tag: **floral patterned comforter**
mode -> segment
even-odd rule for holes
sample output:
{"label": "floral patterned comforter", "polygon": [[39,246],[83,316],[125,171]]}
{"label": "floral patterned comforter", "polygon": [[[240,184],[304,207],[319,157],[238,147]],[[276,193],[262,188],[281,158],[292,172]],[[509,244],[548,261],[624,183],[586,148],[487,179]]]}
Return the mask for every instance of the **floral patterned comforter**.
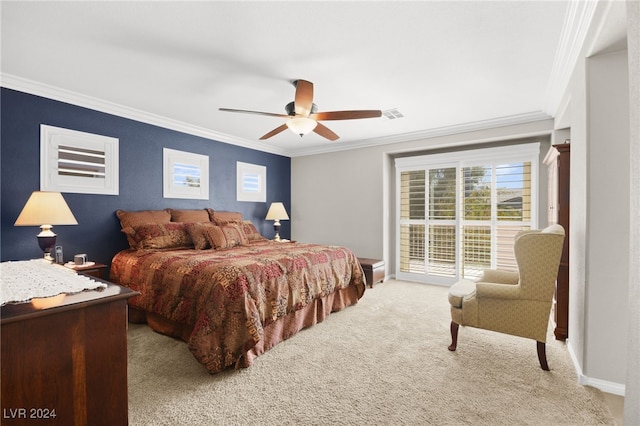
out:
{"label": "floral patterned comforter", "polygon": [[113,258],[110,275],[112,281],[138,291],[140,295],[129,300],[130,305],[194,328],[188,341],[191,352],[211,373],[219,372],[236,363],[246,351],[255,346],[261,339],[265,326],[297,310],[304,308],[313,301],[350,286],[358,286],[358,294],[362,297],[365,287],[364,274],[355,254],[345,247],[298,243],[278,243],[270,241],[259,241],[246,246],[215,250],[123,250]]}

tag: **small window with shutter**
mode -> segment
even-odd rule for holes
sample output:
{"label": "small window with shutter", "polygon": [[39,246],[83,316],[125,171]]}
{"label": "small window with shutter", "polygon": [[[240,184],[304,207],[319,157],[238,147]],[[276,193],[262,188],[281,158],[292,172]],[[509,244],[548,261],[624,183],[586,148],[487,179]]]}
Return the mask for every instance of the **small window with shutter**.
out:
{"label": "small window with shutter", "polygon": [[47,191],[112,195],[118,195],[119,191],[118,174],[118,146],[119,140],[115,138],[46,125],[40,125],[41,139],[41,190]]}
{"label": "small window with shutter", "polygon": [[200,199],[209,200],[209,156],[205,155],[175,150],[167,148],[163,148],[163,198],[170,198]]}
{"label": "small window with shutter", "polygon": [[262,202],[266,202],[266,167],[264,166],[241,162],[236,162],[237,174],[237,180],[236,184],[237,190],[237,201]]}

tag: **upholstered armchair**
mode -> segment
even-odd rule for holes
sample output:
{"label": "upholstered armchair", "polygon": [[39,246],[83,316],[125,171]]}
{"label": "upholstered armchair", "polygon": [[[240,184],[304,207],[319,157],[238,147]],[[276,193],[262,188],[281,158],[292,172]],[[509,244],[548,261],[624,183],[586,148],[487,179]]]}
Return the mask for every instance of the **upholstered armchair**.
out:
{"label": "upholstered armchair", "polygon": [[449,350],[456,351],[459,326],[467,326],[495,331],[536,340],[537,344],[538,359],[543,370],[549,370],[546,358],[546,339],[551,307],[565,234],[561,225],[553,225],[541,230],[523,231],[517,234],[514,243],[514,251],[519,271],[486,270],[482,276],[475,282],[463,279],[452,286],[448,295],[451,308],[451,324],[450,328],[452,340]]}

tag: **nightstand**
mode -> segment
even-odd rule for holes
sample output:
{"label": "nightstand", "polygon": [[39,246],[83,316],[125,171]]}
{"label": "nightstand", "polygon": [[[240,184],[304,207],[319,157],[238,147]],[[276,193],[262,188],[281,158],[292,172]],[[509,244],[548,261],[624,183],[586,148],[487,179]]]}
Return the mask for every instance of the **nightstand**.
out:
{"label": "nightstand", "polygon": [[72,267],[66,266],[70,269],[72,269],[80,273],[92,276],[98,278],[103,279],[107,279],[107,268],[109,267],[105,264],[98,263],[94,263],[86,266],[74,266]]}

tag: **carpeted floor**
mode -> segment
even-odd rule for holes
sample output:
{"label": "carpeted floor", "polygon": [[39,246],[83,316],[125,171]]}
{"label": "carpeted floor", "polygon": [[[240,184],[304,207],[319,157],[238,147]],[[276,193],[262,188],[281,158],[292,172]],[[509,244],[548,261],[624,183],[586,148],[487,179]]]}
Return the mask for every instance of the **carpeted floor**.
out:
{"label": "carpeted floor", "polygon": [[399,281],[389,281],[367,290],[359,304],[333,314],[324,322],[303,331],[259,357],[250,368],[211,375],[192,357],[185,343],[152,332],[146,325],[129,325],[129,417],[131,425],[244,425],[249,424],[442,425],[582,425],[615,424],[600,390],[579,385],[565,346],[550,336],[547,343],[547,356],[551,372],[540,370],[533,341],[470,328],[461,328],[456,352],[448,352],[450,319],[447,298],[447,288]]}

